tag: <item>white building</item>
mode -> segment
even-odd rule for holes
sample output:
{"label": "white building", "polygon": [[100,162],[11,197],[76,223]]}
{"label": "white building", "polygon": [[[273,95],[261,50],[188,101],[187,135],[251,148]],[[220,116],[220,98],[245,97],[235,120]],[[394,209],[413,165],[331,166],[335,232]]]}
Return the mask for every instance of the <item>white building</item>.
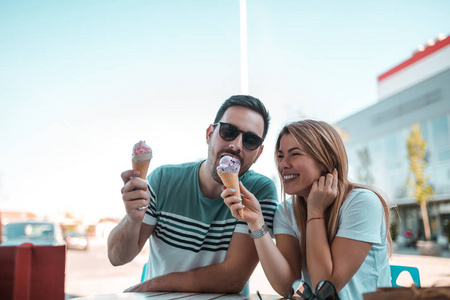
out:
{"label": "white building", "polygon": [[378,92],[379,102],[338,122],[337,126],[349,135],[345,142],[349,157],[350,167],[350,178],[357,182],[365,182],[379,188],[386,193],[390,202],[398,205],[401,218],[401,235],[407,230],[423,234],[423,225],[418,204],[408,193],[406,183],[409,172],[409,163],[407,157],[406,139],[412,124],[419,123],[427,145],[429,164],[426,171],[434,188],[435,194],[428,206],[432,235],[433,239],[446,243],[445,228],[450,221],[450,56],[450,37],[441,34],[436,40],[428,42],[427,46],[422,46],[408,59],[378,77]]}

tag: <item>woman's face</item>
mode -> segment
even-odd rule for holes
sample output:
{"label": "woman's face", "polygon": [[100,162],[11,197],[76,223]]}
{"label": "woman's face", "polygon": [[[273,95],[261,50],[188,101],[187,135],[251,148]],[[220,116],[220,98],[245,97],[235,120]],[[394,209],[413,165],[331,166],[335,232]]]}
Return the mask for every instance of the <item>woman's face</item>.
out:
{"label": "woman's face", "polygon": [[285,192],[290,195],[297,195],[302,197],[306,200],[309,194],[313,182],[319,179],[322,174],[322,168],[314,158],[304,152],[291,134],[286,134],[281,137],[280,144],[277,155],[278,157],[278,170],[282,176]]}

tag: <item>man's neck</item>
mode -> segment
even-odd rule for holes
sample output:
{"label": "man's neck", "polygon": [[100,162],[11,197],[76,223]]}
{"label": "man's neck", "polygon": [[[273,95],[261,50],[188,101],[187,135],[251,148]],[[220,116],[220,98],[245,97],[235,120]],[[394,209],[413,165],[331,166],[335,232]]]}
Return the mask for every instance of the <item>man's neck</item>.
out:
{"label": "man's neck", "polygon": [[221,188],[221,184],[217,183],[212,177],[210,171],[207,160],[205,160],[201,165],[199,169],[199,181],[200,189],[203,195],[209,199],[215,200],[215,199],[219,198],[222,191]]}

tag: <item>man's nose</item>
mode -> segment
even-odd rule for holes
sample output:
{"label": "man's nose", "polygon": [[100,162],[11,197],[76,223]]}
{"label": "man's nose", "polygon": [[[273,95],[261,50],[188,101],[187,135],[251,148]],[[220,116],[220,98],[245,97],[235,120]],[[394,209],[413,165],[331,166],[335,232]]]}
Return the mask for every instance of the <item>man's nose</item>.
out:
{"label": "man's nose", "polygon": [[241,132],[234,140],[230,142],[230,148],[234,149],[236,151],[241,151],[243,147],[243,133]]}

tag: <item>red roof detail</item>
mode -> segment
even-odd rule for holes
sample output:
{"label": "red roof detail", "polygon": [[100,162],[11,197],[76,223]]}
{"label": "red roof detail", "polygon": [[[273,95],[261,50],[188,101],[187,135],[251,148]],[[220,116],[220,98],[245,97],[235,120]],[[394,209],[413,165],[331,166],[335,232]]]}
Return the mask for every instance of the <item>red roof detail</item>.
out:
{"label": "red roof detail", "polygon": [[423,51],[419,51],[413,54],[413,56],[407,60],[403,62],[386,72],[378,76],[377,80],[379,82],[386,78],[403,69],[411,65],[437,51],[449,45],[450,43],[450,36],[447,36],[445,39],[441,40],[437,40],[433,46],[427,46]]}

